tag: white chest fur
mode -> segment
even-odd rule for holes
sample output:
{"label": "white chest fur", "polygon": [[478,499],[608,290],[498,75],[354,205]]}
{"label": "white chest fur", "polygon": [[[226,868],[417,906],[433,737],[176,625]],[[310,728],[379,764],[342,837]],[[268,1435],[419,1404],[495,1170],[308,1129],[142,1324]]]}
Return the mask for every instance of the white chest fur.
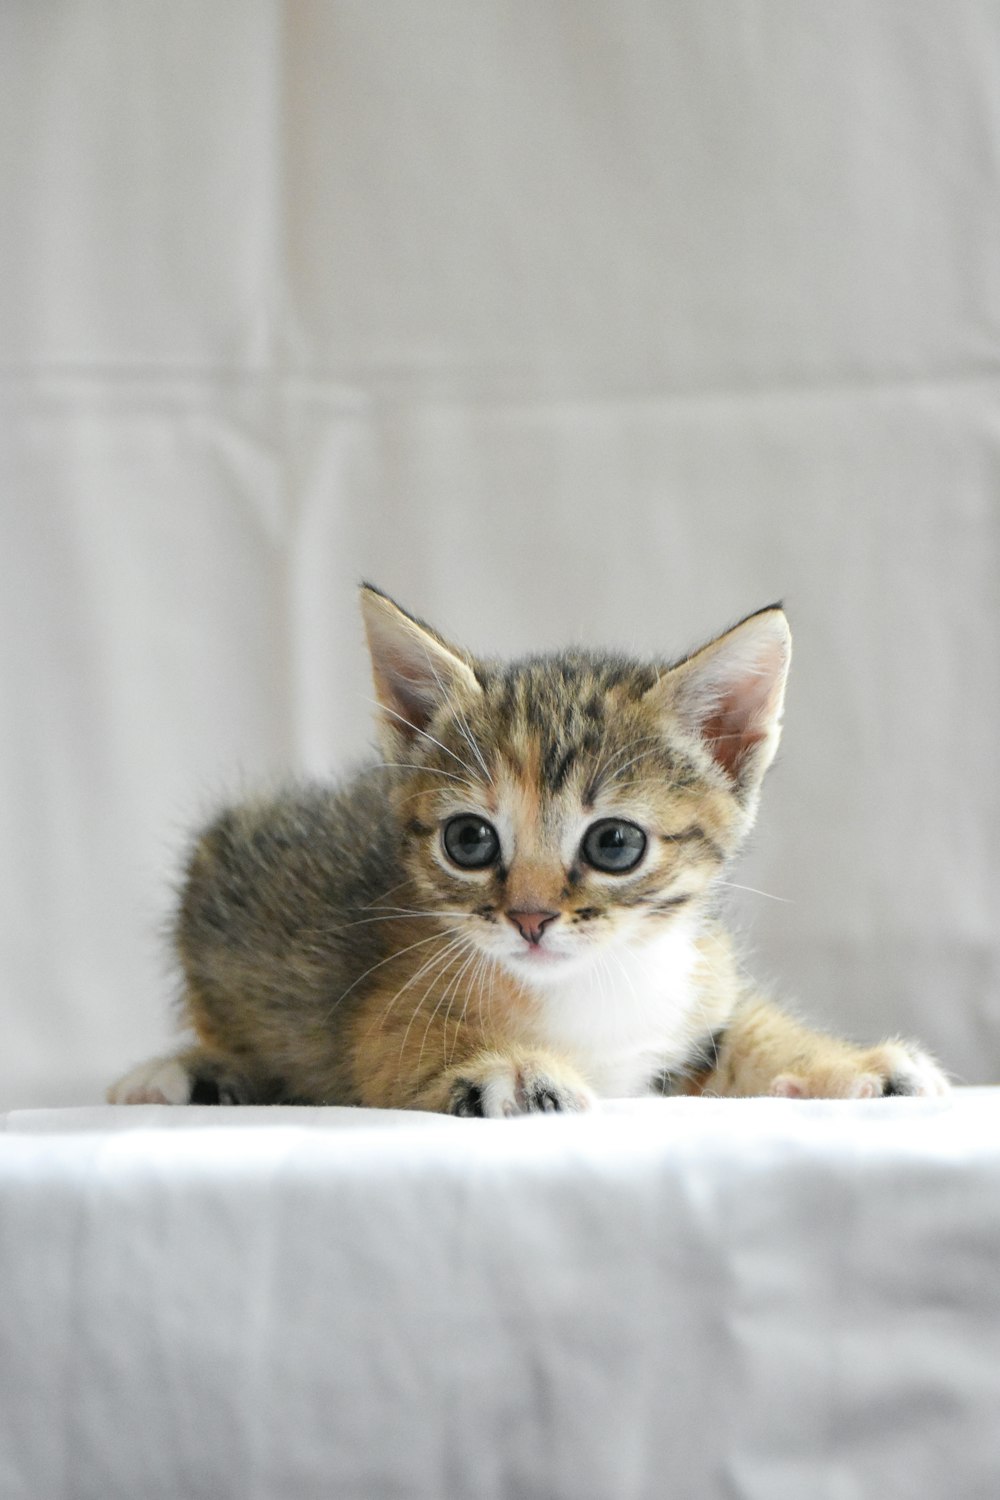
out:
{"label": "white chest fur", "polygon": [[560,979],[531,985],[537,1003],[530,1026],[531,1038],[574,1063],[594,1090],[604,1097],[627,1097],[644,1093],[654,1073],[684,1063],[698,1037],[697,1012],[698,1004],[693,975],[699,956],[694,943],[696,925],[680,921],[642,947],[605,952],[583,970]]}

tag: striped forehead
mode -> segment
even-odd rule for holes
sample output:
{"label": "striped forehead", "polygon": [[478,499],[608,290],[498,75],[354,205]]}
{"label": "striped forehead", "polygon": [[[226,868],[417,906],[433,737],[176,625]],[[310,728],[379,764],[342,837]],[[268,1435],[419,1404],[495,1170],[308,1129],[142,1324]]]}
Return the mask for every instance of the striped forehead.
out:
{"label": "striped forehead", "polygon": [[559,793],[581,770],[585,763],[596,764],[607,735],[606,705],[595,692],[588,700],[575,700],[531,691],[529,686],[518,684],[520,691],[507,693],[492,713],[492,733],[495,756],[502,771],[525,786],[550,795]]}
{"label": "striped forehead", "polygon": [[498,764],[524,784],[551,796],[575,785],[581,792],[638,713],[638,699],[655,678],[655,674],[612,659],[604,662],[566,657],[519,664],[486,684],[481,709],[482,721]]}

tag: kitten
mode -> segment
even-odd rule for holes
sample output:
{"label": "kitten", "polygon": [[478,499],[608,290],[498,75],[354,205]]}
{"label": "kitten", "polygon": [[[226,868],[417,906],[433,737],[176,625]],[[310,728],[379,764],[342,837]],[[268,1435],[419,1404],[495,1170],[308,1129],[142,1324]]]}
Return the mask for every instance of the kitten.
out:
{"label": "kitten", "polygon": [[175,925],[185,981],[183,1008],[198,1045],[135,1069],[108,1092],[111,1102],[293,1102],[400,1107],[488,1116],[584,1108],[597,1096],[632,1096],[651,1092],[841,1097],[945,1092],[945,1076],[923,1051],[895,1040],[862,1049],[808,1029],[748,989],[715,912],[719,884],[754,821],[761,783],[777,747],[791,643],[782,609],[764,608],[677,666],[574,651],[504,665],[472,658],[367,585],[361,599],[373,667],[385,757],[339,790],[311,786],[232,807],[205,830],[192,852]]}

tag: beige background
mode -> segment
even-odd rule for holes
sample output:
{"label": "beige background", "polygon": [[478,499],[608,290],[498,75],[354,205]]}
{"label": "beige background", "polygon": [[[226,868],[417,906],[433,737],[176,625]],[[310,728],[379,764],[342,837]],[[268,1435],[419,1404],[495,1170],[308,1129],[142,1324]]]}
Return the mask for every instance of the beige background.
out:
{"label": "beige background", "polygon": [[797,639],[784,747],[740,881],[785,899],[741,895],[736,913],[757,971],[820,1020],[855,1033],[916,1032],[969,1081],[1000,1079],[1000,799],[997,788],[1000,429],[1000,7],[971,0],[677,0],[672,4],[445,0],[307,3],[22,3],[0,6],[0,1006],[0,1105],[88,1102],[124,1064],[167,1041],[172,980],[161,935],[185,830],[229,791],[293,769],[329,774],[365,750],[371,710],[353,586],[366,575],[473,648],[510,653],[576,641],[679,653],[758,605],[784,597]]}

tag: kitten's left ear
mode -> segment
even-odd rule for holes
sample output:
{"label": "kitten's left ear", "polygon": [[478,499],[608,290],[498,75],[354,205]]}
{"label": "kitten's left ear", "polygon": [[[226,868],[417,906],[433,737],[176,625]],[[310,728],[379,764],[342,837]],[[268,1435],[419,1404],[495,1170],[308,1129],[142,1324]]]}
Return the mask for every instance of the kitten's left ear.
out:
{"label": "kitten's left ear", "polygon": [[427,627],[407,614],[388,597],[369,585],[361,586],[361,607],[371,656],[376,695],[383,711],[380,727],[388,749],[395,750],[402,744],[410,744],[425,731],[442,703],[459,696],[479,695],[481,688],[469,663]]}
{"label": "kitten's left ear", "polygon": [[674,715],[700,736],[717,764],[744,790],[751,793],[758,787],[778,747],[786,681],[791,652],[791,634],[782,608],[775,605],[752,615],[666,674],[651,692],[661,694]]}

